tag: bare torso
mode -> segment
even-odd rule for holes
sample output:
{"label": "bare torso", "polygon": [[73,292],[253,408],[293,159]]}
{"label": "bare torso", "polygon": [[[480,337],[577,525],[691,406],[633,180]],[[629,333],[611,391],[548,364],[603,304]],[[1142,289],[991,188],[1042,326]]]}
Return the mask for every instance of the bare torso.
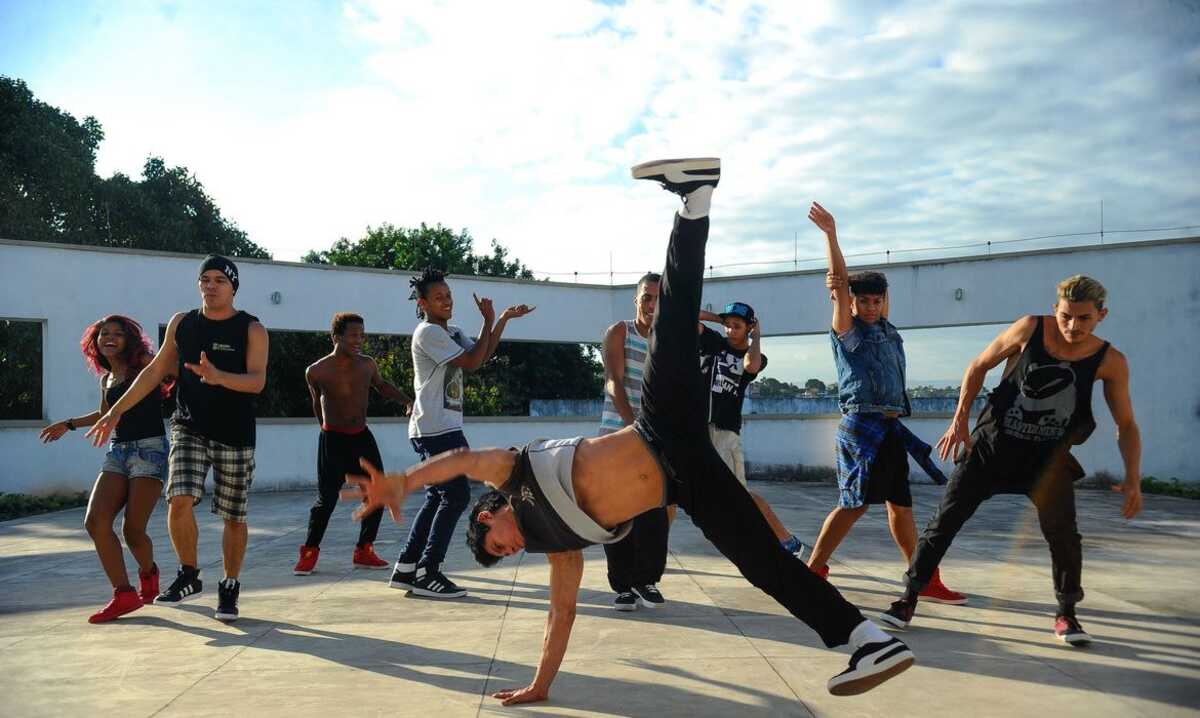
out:
{"label": "bare torso", "polygon": [[642,439],[635,432],[631,425],[614,433],[582,440],[576,451],[572,469],[572,480],[577,502],[581,509],[600,525],[610,529],[646,511],[662,505],[665,478],[662,469]]}
{"label": "bare torso", "polygon": [[335,353],[322,358],[311,366],[310,377],[320,395],[323,423],[329,426],[352,428],[366,425],[366,420],[369,394],[375,369],[374,360],[361,354],[342,358]]}

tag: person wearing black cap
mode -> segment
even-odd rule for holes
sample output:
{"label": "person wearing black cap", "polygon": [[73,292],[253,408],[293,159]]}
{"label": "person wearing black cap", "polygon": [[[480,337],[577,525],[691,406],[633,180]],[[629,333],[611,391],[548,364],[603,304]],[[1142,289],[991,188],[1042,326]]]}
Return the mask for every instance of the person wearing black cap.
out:
{"label": "person wearing black cap", "polygon": [[253,398],[265,387],[269,340],[267,331],[254,315],[235,309],[232,302],[239,287],[238,267],[230,260],[216,255],[205,258],[199,269],[198,286],[202,300],[201,308],[175,314],[168,324],[162,346],[155,358],[142,370],[128,390],[87,433],[98,446],[104,443],[125,412],[172,374],[177,377],[176,409],[173,417],[166,492],[168,504],[168,529],[181,565],[172,584],[156,598],[155,603],[173,604],[203,591],[198,564],[198,530],[193,507],[202,500],[207,469],[213,469],[212,512],[224,519],[223,546],[224,579],[218,584],[217,620],[232,621],[238,617],[239,575],[247,543],[246,507],[254,470],[256,429]]}
{"label": "person wearing black cap", "polygon": [[[726,330],[724,335],[701,325],[700,348],[701,367],[708,387],[708,420],[709,434],[714,447],[742,485],[747,485],[741,436],[743,401],[748,388],[767,364],[767,358],[761,351],[760,333],[761,325],[752,307],[744,302],[730,302],[716,315],[701,311],[702,320],[718,319]],[[803,543],[785,528],[764,498],[751,490],[751,496],[786,550],[798,554],[803,551]]]}
{"label": "person wearing black cap", "polygon": [[[809,566],[822,577],[829,574],[828,559],[871,504],[886,503],[889,528],[907,566],[916,548],[916,533],[909,482],[908,454],[912,454],[936,483],[946,484],[946,478],[930,459],[932,448],[913,435],[898,419],[911,413],[905,386],[906,361],[903,343],[897,328],[888,321],[888,281],[882,272],[866,271],[847,276],[845,261],[837,241],[835,220],[830,213],[814,201],[808,218],[825,233],[829,268],[826,282],[833,304],[830,338],[838,374],[839,405],[843,414],[836,433],[837,468],[839,489],[838,503],[827,516],[809,558]],[[951,604],[966,604],[966,595],[948,589],[935,573],[921,593],[926,600]]]}

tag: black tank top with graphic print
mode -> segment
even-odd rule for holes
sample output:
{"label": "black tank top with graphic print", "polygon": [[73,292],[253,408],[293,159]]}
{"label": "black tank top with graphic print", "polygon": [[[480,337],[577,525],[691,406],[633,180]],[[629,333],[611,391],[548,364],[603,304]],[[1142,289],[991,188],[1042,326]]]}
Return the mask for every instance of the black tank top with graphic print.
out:
{"label": "black tank top with graphic print", "polygon": [[254,447],[256,442],[255,395],[201,382],[199,376],[185,367],[185,363],[199,363],[201,351],[205,353],[209,362],[222,371],[245,374],[247,367],[248,326],[259,319],[241,310],[228,319],[215,321],[206,318],[198,308],[187,313],[176,327],[175,340],[178,354],[176,410],[172,417],[173,423],[184,426],[206,438],[234,447]]}
{"label": "black tank top with graphic print", "polygon": [[989,396],[975,428],[975,438],[984,438],[999,450],[1022,453],[1036,461],[1043,461],[1086,441],[1096,427],[1091,407],[1093,385],[1097,371],[1109,347],[1108,341],[1093,354],[1077,361],[1066,361],[1050,356],[1045,347],[1045,325],[1052,317],[1039,317],[1038,326],[1015,364]]}

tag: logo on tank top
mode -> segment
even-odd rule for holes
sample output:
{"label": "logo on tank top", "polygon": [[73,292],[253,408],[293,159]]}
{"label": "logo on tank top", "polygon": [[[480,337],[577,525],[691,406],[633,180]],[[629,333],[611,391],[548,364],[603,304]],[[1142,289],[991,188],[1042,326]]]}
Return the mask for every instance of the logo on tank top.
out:
{"label": "logo on tank top", "polygon": [[1031,363],[1020,382],[1018,393],[1013,404],[1005,413],[1002,424],[1004,433],[1018,439],[1035,442],[1056,441],[1064,436],[1076,409],[1075,374],[1068,361],[1048,364]]}
{"label": "logo on tank top", "polygon": [[211,347],[211,351],[225,351],[232,352],[237,350],[231,345],[219,342],[212,342]]}

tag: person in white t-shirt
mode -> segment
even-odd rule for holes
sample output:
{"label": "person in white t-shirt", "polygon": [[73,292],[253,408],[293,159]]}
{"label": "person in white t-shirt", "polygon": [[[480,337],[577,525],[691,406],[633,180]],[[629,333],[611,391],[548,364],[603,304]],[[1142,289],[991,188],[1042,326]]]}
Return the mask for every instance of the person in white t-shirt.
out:
{"label": "person in white t-shirt", "polygon": [[[522,304],[506,308],[497,320],[491,299],[473,296],[484,322],[475,340],[449,322],[453,313],[453,296],[443,273],[437,269],[427,268],[410,280],[420,322],[414,332],[412,342],[414,402],[409,424],[409,437],[415,451],[422,460],[469,445],[462,430],[464,395],[463,370],[475,371],[494,355],[508,319],[525,316],[535,308]],[[470,500],[469,484],[464,476],[449,482],[426,487],[426,499],[412,522],[407,540],[397,560],[389,586],[408,590],[416,595],[435,598],[456,598],[465,596],[467,592],[441,573],[440,568],[459,518]]]}

